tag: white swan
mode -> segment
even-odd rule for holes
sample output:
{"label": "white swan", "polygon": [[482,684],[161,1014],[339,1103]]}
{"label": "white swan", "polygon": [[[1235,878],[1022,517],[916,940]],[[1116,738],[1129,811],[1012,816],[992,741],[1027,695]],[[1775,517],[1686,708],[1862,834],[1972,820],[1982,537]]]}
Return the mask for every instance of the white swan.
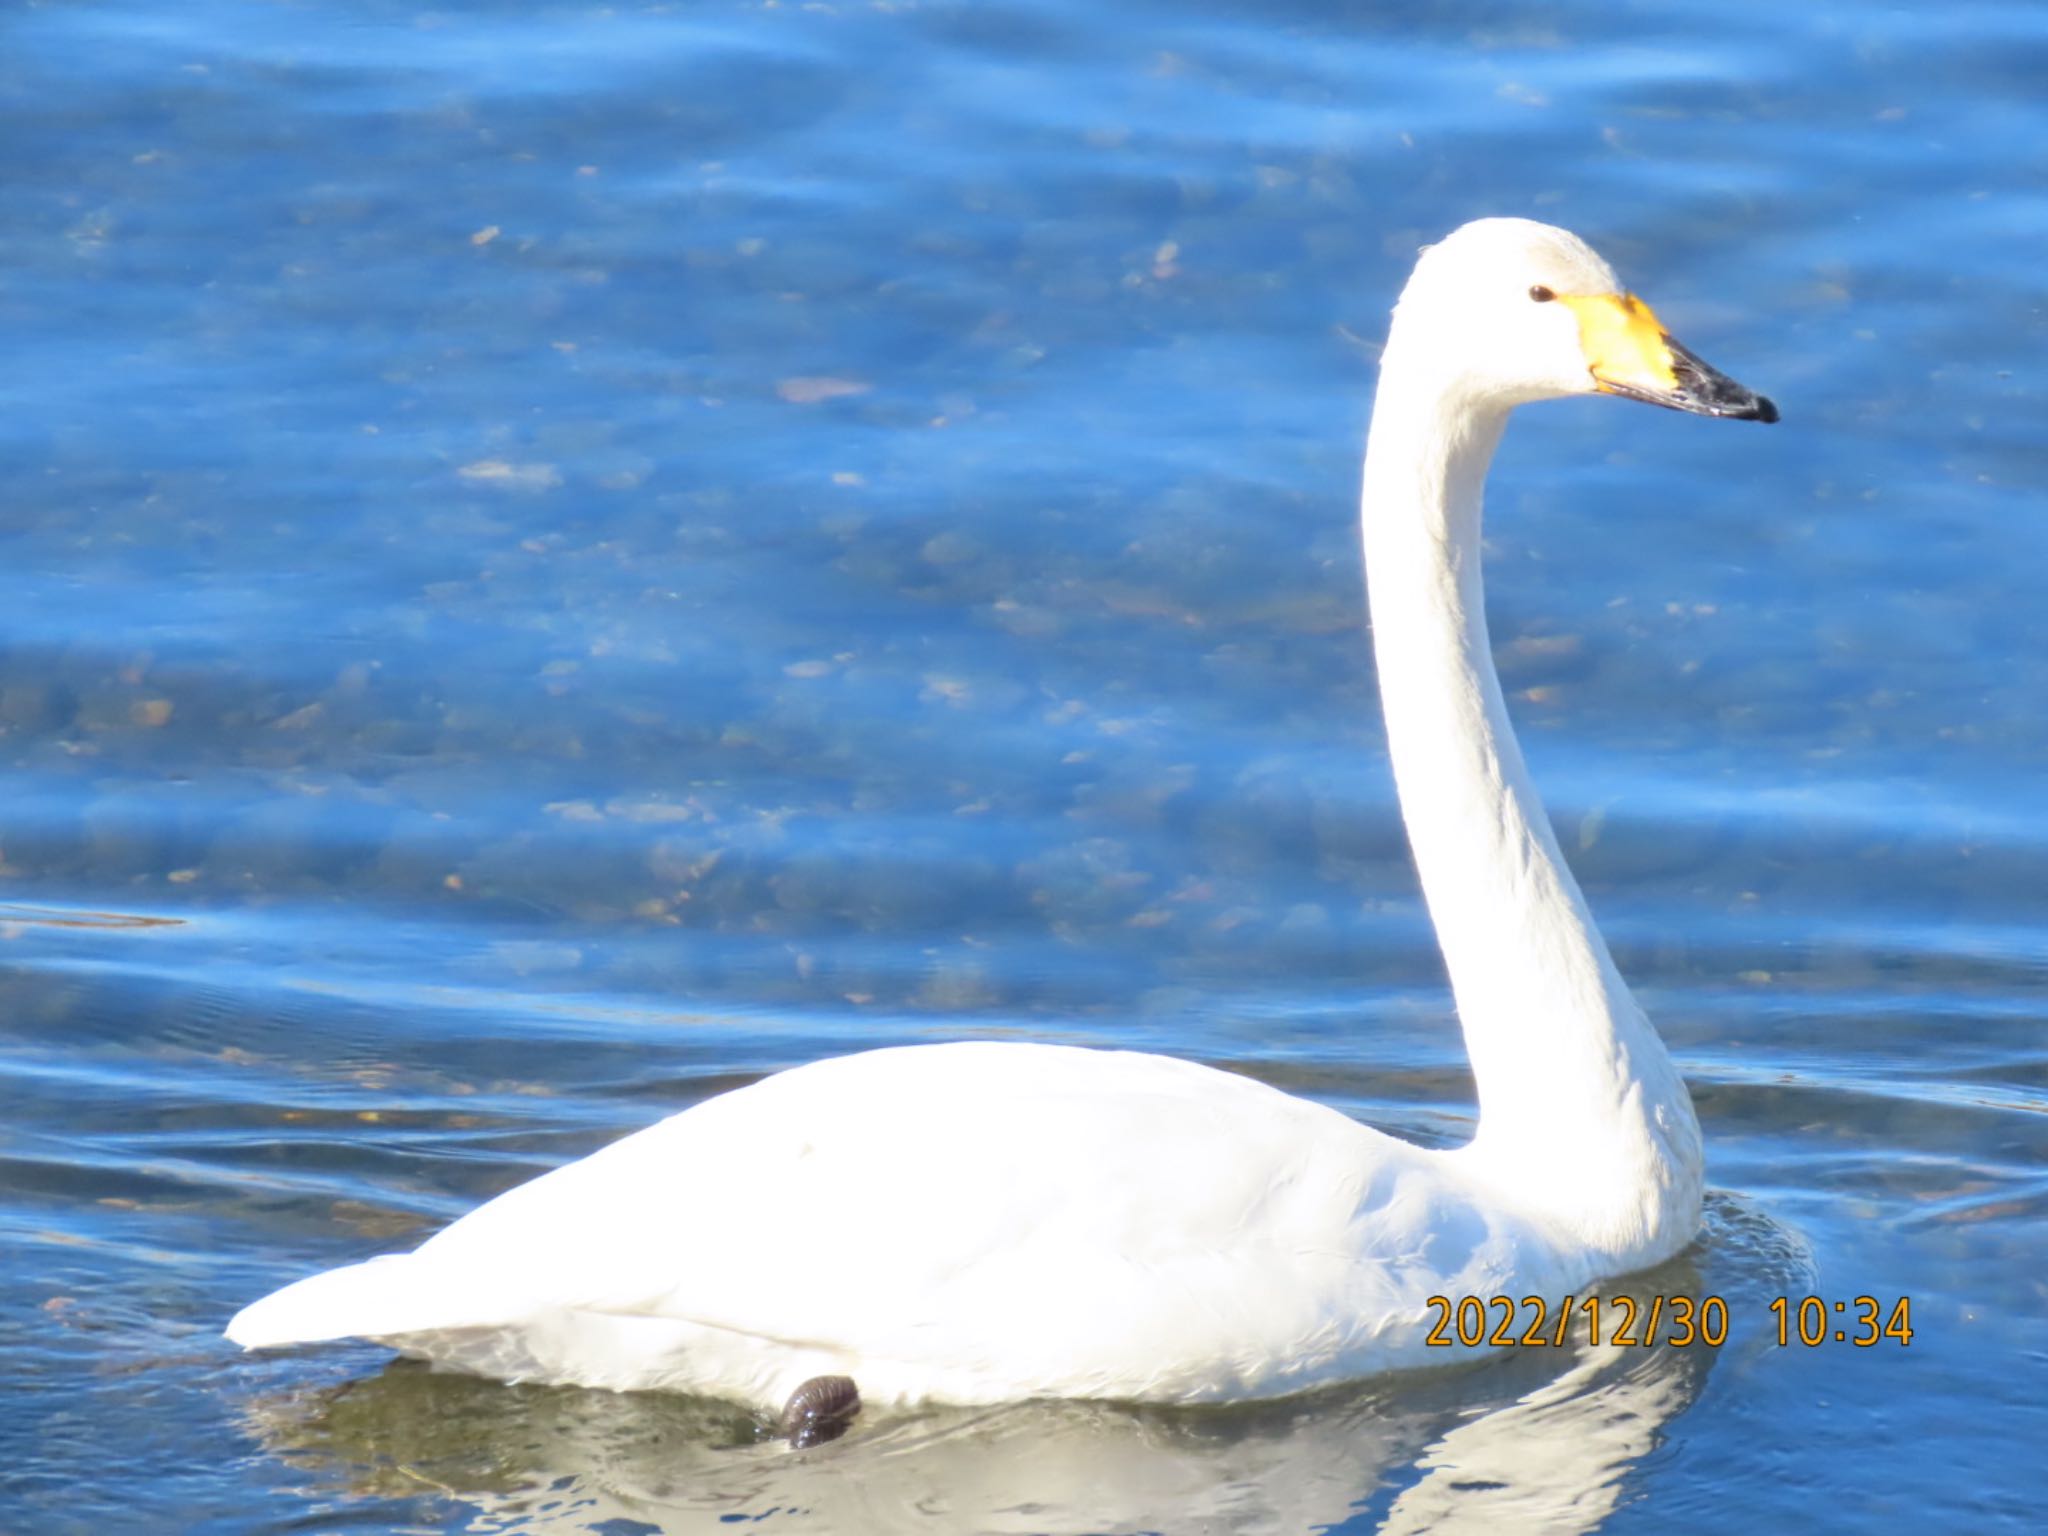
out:
{"label": "white swan", "polygon": [[869,1404],[1072,1397],[1191,1403],[1268,1396],[1445,1356],[1425,1345],[1429,1296],[1564,1296],[1599,1278],[1661,1262],[1691,1240],[1700,1221],[1701,1147],[1686,1088],[1599,938],[1524,768],[1489,655],[1479,562],[1481,483],[1511,407],[1542,398],[1609,392],[1710,415],[1775,421],[1776,409],[1679,348],[1593,251],[1567,232],[1518,219],[1469,223],[1423,254],[1393,316],[1366,456],[1362,510],[1375,648],[1400,803],[1455,993],[1481,1101],[1477,1136],[1455,1151],[1425,1151],[1249,1079],[1163,1056],[1014,1043],[965,1043],[880,1050],[807,1065],[705,1102],[488,1202],[408,1254],[378,1258],[288,1285],[235,1316],[227,1337],[251,1348],[356,1335],[480,1374],[624,1389],[673,1388],[774,1409],[814,1377],[850,1376]]}

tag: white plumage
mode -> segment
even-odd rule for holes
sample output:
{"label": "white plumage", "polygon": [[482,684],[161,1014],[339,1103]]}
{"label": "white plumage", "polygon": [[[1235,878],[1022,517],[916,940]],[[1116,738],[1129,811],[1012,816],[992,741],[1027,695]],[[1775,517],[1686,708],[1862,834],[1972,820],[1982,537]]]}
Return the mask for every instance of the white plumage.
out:
{"label": "white plumage", "polygon": [[1544,396],[1611,391],[1720,415],[1775,417],[1772,408],[1679,350],[1575,236],[1520,220],[1470,224],[1424,255],[1395,315],[1368,452],[1363,512],[1375,640],[1402,808],[1452,979],[1482,1101],[1480,1132],[1467,1148],[1427,1152],[1249,1079],[1161,1056],[987,1041],[875,1051],[803,1066],[701,1104],[490,1201],[407,1255],[378,1258],[292,1284],[239,1313],[227,1335],[251,1348],[356,1335],[479,1374],[626,1389],[669,1387],[774,1408],[809,1377],[849,1374],[869,1405],[1059,1397],[1196,1402],[1268,1396],[1444,1357],[1425,1346],[1430,1296],[1561,1295],[1681,1249],[1699,1224],[1699,1136],[1683,1084],[1594,931],[1520,760],[1487,649],[1478,567],[1480,483],[1510,406]]}
{"label": "white plumage", "polygon": [[1496,1209],[1427,1153],[1247,1078],[1156,1055],[974,1041],[869,1052],[800,1067],[700,1105],[494,1199],[411,1253],[320,1275],[277,1293],[236,1318],[230,1336],[250,1346],[359,1333],[491,1375],[623,1388],[691,1388],[778,1408],[798,1382],[820,1374],[852,1374],[869,1404],[927,1399],[974,1403],[1043,1396],[1196,1401],[1268,1395],[1424,1356],[1425,1297],[1450,1283],[1481,1295],[1532,1269],[1569,1286],[1584,1277],[1533,1228]]}

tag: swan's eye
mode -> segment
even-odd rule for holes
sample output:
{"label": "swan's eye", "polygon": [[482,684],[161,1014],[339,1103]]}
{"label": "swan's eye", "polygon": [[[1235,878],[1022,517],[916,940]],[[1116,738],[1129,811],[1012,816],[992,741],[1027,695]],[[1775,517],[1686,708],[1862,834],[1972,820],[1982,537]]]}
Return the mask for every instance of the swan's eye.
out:
{"label": "swan's eye", "polygon": [[1554,291],[1548,287],[1540,284],[1532,286],[1529,290],[1530,299],[1539,303],[1545,303],[1553,301],[1556,297]]}

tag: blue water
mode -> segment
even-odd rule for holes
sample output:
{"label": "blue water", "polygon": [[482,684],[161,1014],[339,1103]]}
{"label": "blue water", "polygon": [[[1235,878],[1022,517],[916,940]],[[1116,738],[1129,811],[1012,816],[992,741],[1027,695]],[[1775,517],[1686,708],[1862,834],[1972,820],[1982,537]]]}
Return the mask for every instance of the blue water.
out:
{"label": "blue water", "polygon": [[[2048,14],[2036,7],[905,3],[563,7],[48,3],[0,19],[0,1531],[549,1531],[1047,1531],[2038,1529],[2048,1488],[2048,1120],[2048,518],[2042,517]],[[1511,431],[1488,504],[1492,633],[1529,759],[1607,935],[1695,1087],[1716,1194],[1703,1243],[1644,1287],[1728,1298],[1726,1347],[1521,1358],[1257,1411],[1196,1416],[1043,1406],[881,1423],[799,1458],[717,1404],[507,1387],[425,1373],[367,1347],[243,1358],[218,1337],[237,1305],[307,1270],[412,1243],[479,1199],[706,1095],[780,1066],[864,1045],[979,1034],[1143,1046],[1230,1065],[1431,1143],[1470,1131],[1471,1086],[1385,771],[1355,535],[1356,464],[1385,314],[1419,243],[1488,212],[1563,222],[1592,238],[1688,344],[1783,406],[1768,432],[1598,401],[1532,408]],[[1911,1345],[1777,1347],[1769,1298],[1911,1298]]]}

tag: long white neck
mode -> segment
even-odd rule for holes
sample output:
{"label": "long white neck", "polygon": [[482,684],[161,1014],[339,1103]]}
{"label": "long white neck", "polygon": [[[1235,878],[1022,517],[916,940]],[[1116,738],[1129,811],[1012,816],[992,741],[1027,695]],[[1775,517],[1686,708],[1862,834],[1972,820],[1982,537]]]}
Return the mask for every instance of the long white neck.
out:
{"label": "long white neck", "polygon": [[1652,1263],[1683,1246],[1697,1229],[1701,1173],[1698,1129],[1683,1082],[1617,970],[1557,845],[1509,722],[1489,647],[1481,573],[1481,489],[1509,410],[1455,378],[1434,379],[1425,359],[1404,367],[1398,325],[1383,368],[1365,462],[1362,517],[1373,638],[1390,752],[1406,828],[1451,982],[1477,1085],[1481,1119],[1473,1144],[1455,1154],[1488,1183],[1556,1223],[1571,1241],[1631,1262]]}

